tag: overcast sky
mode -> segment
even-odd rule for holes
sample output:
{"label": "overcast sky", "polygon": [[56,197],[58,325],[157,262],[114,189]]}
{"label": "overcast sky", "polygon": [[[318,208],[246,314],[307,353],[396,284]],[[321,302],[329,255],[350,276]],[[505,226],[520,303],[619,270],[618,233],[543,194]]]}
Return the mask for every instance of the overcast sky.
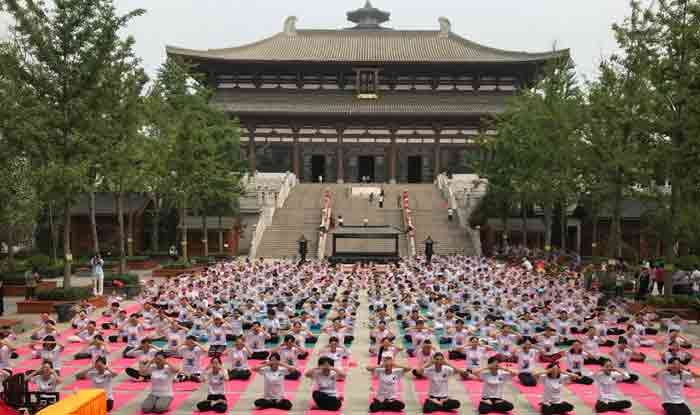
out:
{"label": "overcast sky", "polygon": [[[611,25],[624,19],[630,11],[629,0],[373,0],[373,6],[391,12],[391,21],[386,25],[398,29],[439,29],[438,17],[445,16],[452,22],[453,32],[484,45],[504,49],[534,52],[550,50],[555,42],[559,48],[570,48],[580,75],[594,77],[601,58],[615,51],[615,43]],[[298,16],[298,28],[333,29],[347,27],[345,12],[363,6],[363,0],[115,0],[121,13],[140,7],[147,9],[147,14],[133,21],[127,31],[136,38],[136,51],[150,74],[165,60],[165,44],[196,49],[218,48],[236,46],[256,41],[281,31],[285,16]]]}

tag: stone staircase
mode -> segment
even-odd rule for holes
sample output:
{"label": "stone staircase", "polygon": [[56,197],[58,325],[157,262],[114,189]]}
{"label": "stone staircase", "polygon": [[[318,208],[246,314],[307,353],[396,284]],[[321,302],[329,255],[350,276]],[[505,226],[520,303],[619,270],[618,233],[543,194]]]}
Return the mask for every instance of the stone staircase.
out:
{"label": "stone staircase", "polygon": [[[308,240],[308,258],[315,258],[318,250],[319,227],[321,220],[322,197],[325,189],[329,189],[332,193],[333,203],[332,213],[335,220],[341,214],[347,226],[362,225],[364,217],[368,219],[368,225],[390,225],[404,231],[402,211],[397,204],[397,200],[404,190],[408,190],[416,234],[417,253],[422,255],[424,251],[424,240],[430,235],[435,242],[434,249],[436,254],[452,254],[459,253],[474,254],[472,243],[465,230],[460,227],[455,216],[454,222],[448,222],[446,203],[437,187],[431,184],[366,185],[365,187],[383,187],[385,192],[385,203],[382,209],[378,208],[377,198],[371,205],[366,197],[351,196],[351,188],[364,185],[336,184],[299,184],[292,191],[283,208],[277,209],[271,225],[264,234],[256,256],[267,258],[292,258],[298,255],[298,239],[303,234]],[[381,241],[345,240],[342,245],[345,251],[367,251],[371,244],[372,251],[393,251],[394,245],[392,240]],[[407,237],[402,235],[399,239],[399,252],[401,256],[409,255]],[[332,240],[330,237],[326,246],[326,256],[332,255]]]}
{"label": "stone staircase", "polygon": [[[400,185],[351,185],[356,188],[365,187],[372,187],[383,188],[385,192],[384,208],[378,208],[378,193],[371,204],[366,197],[354,197],[349,195],[350,184],[345,185],[331,185],[334,194],[333,205],[333,216],[337,220],[338,215],[342,215],[346,226],[363,226],[363,219],[367,217],[369,226],[385,225],[392,226],[400,230],[404,230],[402,211],[397,205],[397,198],[404,188]],[[394,252],[394,240],[375,240],[347,239],[342,242],[343,251],[356,252],[368,251],[371,247],[371,252]],[[407,241],[405,236],[400,236],[399,241],[399,253],[402,257],[408,255]],[[332,255],[332,239],[328,240],[326,252],[327,257]]]}
{"label": "stone staircase", "polygon": [[434,242],[434,254],[460,254],[475,255],[471,240],[464,229],[459,226],[456,216],[451,223],[447,217],[447,203],[436,186],[431,184],[405,185],[409,192],[409,205],[412,211],[413,222],[416,230],[416,249],[418,255],[424,255],[424,241],[429,235]]}
{"label": "stone staircase", "polygon": [[318,247],[319,227],[321,220],[323,190],[327,187],[319,184],[299,184],[293,189],[283,207],[276,210],[272,223],[264,233],[257,253],[257,257],[270,258],[290,258],[298,256],[298,240],[303,233],[308,241],[308,251],[307,258],[316,258]]}

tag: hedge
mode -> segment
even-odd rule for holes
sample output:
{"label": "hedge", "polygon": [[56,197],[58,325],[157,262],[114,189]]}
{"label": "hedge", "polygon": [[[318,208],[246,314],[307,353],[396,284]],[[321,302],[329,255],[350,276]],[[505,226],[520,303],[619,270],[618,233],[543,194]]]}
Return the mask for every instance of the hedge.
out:
{"label": "hedge", "polygon": [[74,287],[69,289],[59,288],[51,290],[42,290],[37,292],[37,299],[45,301],[77,301],[90,298],[93,295],[93,291],[92,287]]}
{"label": "hedge", "polygon": [[105,285],[112,285],[114,281],[119,281],[123,282],[127,286],[131,286],[140,285],[140,280],[137,274],[106,274],[104,278]]}
{"label": "hedge", "polygon": [[700,303],[696,297],[683,295],[675,295],[670,298],[670,300],[666,300],[665,296],[651,296],[647,299],[646,304],[657,307],[662,308],[688,308],[686,307],[698,308],[700,307]]}

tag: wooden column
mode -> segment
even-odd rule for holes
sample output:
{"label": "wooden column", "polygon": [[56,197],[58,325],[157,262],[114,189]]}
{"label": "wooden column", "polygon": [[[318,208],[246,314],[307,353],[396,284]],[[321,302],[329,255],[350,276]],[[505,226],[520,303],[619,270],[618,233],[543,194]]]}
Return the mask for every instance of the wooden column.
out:
{"label": "wooden column", "polygon": [[336,172],[337,183],[342,184],[344,183],[344,176],[345,178],[344,169],[344,159],[343,142],[343,138],[344,128],[338,126],[337,130],[338,138],[338,143],[336,148],[337,152],[336,157],[336,162],[337,174]]}
{"label": "wooden column", "polygon": [[249,130],[248,157],[249,171],[250,176],[254,176],[257,170],[256,154],[255,133],[255,126],[250,125]]}
{"label": "wooden column", "polygon": [[396,178],[397,176],[396,172],[397,168],[397,147],[396,138],[397,128],[391,128],[390,133],[391,131],[391,141],[389,163],[389,184],[396,184],[397,180]]}
{"label": "wooden column", "polygon": [[293,138],[294,142],[293,143],[292,159],[293,173],[297,176],[297,180],[301,180],[300,161],[300,155],[299,132],[299,128],[293,128]]}
{"label": "wooden column", "polygon": [[435,133],[434,156],[434,161],[433,165],[434,169],[434,179],[436,179],[441,172],[441,149],[440,140],[441,128],[434,128]]}

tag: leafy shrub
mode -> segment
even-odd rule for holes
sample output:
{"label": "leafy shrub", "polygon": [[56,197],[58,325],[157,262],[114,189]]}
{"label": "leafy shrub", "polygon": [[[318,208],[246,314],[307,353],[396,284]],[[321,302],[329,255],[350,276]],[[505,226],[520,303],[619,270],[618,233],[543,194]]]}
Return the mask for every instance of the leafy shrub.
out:
{"label": "leafy shrub", "polygon": [[114,281],[121,281],[124,285],[131,286],[140,285],[140,281],[138,275],[134,274],[106,274],[104,280],[105,284],[112,285]]}
{"label": "leafy shrub", "polygon": [[150,260],[150,256],[130,256],[126,258],[126,260],[132,262],[141,262]]}
{"label": "leafy shrub", "polygon": [[163,268],[168,269],[185,269],[190,268],[194,265],[191,262],[182,260],[178,260],[178,261],[163,266]]}
{"label": "leafy shrub", "polygon": [[19,271],[9,272],[9,271],[1,274],[1,279],[5,285],[25,285],[25,279],[24,275],[25,271]]}
{"label": "leafy shrub", "polygon": [[208,264],[216,262],[216,259],[213,257],[194,257],[193,259],[192,257],[192,262],[196,264]]}
{"label": "leafy shrub", "polygon": [[90,298],[93,293],[92,287],[74,287],[69,289],[59,288],[48,290],[42,290],[37,292],[37,299],[47,301],[77,301]]}
{"label": "leafy shrub", "polygon": [[29,268],[36,269],[40,275],[46,272],[49,268],[51,264],[51,261],[49,257],[45,255],[35,255],[27,259],[27,264]]}
{"label": "leafy shrub", "polygon": [[691,271],[695,269],[695,266],[700,264],[700,259],[696,256],[691,255],[687,256],[680,257],[675,260],[675,265],[678,269],[686,271]]}
{"label": "leafy shrub", "polygon": [[[58,264],[49,266],[44,273],[40,272],[40,276],[43,278],[59,278],[63,276],[64,272],[64,266],[63,262]],[[72,264],[71,267],[71,272],[75,271],[76,266]]]}
{"label": "leafy shrub", "polygon": [[698,299],[692,296],[680,295],[674,295],[668,300],[666,300],[665,296],[650,296],[647,301],[647,304],[653,306],[661,308],[679,308],[696,307],[698,304]]}

